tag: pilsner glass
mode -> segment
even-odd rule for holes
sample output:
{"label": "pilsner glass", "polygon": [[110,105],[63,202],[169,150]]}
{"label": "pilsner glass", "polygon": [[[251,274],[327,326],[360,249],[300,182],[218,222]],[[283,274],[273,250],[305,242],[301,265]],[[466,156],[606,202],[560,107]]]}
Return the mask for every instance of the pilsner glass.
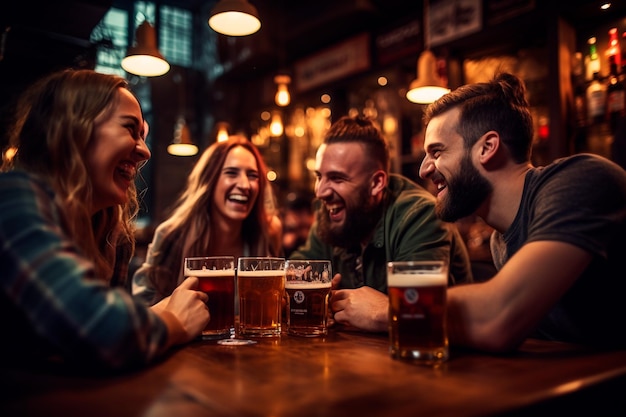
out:
{"label": "pilsner glass", "polygon": [[216,257],[189,257],[184,259],[184,277],[193,276],[199,278],[199,290],[207,293],[208,297],[207,305],[210,313],[210,320],[202,333],[202,338],[218,339],[227,338],[234,334],[235,278],[234,256],[218,256]]}
{"label": "pilsner glass", "polygon": [[404,262],[389,262],[387,271],[389,306],[389,323],[390,353],[392,357],[400,359],[408,359],[427,364],[438,364],[448,359],[448,341],[446,329],[446,298],[448,275],[448,263],[443,261],[408,261]]}
{"label": "pilsner glass", "polygon": [[327,323],[328,301],[331,288],[332,273],[331,262],[327,260],[288,260],[285,267],[286,272],[285,289],[288,299],[288,334],[307,337],[322,336],[327,334]]}
{"label": "pilsner glass", "polygon": [[272,257],[240,257],[238,261],[237,277],[239,298],[239,334],[247,336],[270,337],[280,336],[281,330],[281,314],[284,289],[285,265],[285,259]]}

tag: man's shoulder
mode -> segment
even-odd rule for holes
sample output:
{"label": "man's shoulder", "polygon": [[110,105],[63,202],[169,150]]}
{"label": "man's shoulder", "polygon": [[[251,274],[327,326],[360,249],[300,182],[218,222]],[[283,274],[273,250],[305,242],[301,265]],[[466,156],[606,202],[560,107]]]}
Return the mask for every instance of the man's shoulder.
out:
{"label": "man's shoulder", "polygon": [[600,184],[607,181],[616,181],[626,184],[626,171],[611,160],[595,154],[582,153],[561,158],[554,161],[549,165],[535,169],[532,179],[544,182],[549,179],[552,181],[575,181],[579,186],[583,184]]}
{"label": "man's shoulder", "polygon": [[391,174],[389,177],[390,205],[395,204],[410,205],[418,203],[421,204],[434,205],[435,201],[435,197],[427,190],[418,184],[408,178],[398,174]]}
{"label": "man's shoulder", "polygon": [[547,166],[546,169],[556,169],[578,171],[581,169],[594,169],[598,168],[602,170],[615,170],[626,175],[626,172],[618,165],[614,162],[602,156],[589,153],[580,153],[557,159]]}

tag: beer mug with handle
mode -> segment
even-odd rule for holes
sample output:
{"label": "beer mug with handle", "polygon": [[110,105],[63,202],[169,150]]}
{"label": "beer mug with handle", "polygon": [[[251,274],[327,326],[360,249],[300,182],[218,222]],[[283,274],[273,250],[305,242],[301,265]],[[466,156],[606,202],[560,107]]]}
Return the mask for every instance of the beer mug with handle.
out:
{"label": "beer mug with handle", "polygon": [[282,303],[284,290],[285,258],[267,257],[240,257],[238,261],[237,276],[239,298],[240,320],[238,334],[243,336],[272,337],[280,336],[281,330]]}
{"label": "beer mug with handle", "polygon": [[332,272],[331,262],[327,260],[290,260],[286,261],[285,289],[288,300],[288,334],[292,335],[310,337],[327,335],[327,323],[328,301],[331,288]]}

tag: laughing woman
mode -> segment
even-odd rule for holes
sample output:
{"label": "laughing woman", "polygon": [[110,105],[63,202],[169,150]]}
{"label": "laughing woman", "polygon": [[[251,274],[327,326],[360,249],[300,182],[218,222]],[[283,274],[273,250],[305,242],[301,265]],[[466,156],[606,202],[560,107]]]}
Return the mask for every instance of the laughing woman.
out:
{"label": "laughing woman", "polygon": [[0,325],[5,336],[0,344],[0,355],[6,364],[14,364],[19,356],[31,365],[41,359],[55,363],[78,362],[83,370],[97,368],[116,369],[148,364],[173,345],[190,341],[199,334],[209,320],[205,294],[195,290],[199,281],[194,278],[188,280],[162,302],[150,308],[133,298],[124,287],[130,258],[134,249],[133,219],[137,211],[137,196],[134,179],[140,167],[151,155],[144,140],[148,130],[139,103],[123,78],[87,70],[67,70],[52,74],[34,85],[21,99],[9,140],[17,150],[14,159],[4,161],[0,179]]}
{"label": "laughing woman", "polygon": [[258,149],[245,137],[231,136],[227,141],[215,143],[205,150],[193,169],[171,216],[157,227],[144,264],[135,272],[132,285],[133,294],[151,305],[168,296],[183,280],[183,258],[191,256],[233,256],[237,258],[243,256],[276,256],[281,254],[282,225],[275,214],[271,186],[266,177],[267,170]]}

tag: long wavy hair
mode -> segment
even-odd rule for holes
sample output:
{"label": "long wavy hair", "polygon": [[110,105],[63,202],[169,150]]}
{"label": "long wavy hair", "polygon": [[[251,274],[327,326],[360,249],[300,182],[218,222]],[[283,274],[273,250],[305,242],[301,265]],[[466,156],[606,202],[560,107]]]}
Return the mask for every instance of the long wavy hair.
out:
{"label": "long wavy hair", "polygon": [[205,253],[209,245],[211,236],[210,229],[210,210],[215,189],[223,166],[228,154],[233,148],[242,147],[250,152],[255,158],[259,173],[259,193],[249,216],[243,221],[242,230],[242,237],[253,255],[277,254],[269,236],[269,221],[275,213],[275,203],[271,187],[267,178],[267,169],[259,150],[246,138],[239,135],[233,135],[226,141],[214,143],[204,151],[189,175],[185,189],[177,200],[171,216],[167,221],[171,224],[171,233],[182,232],[184,243],[182,247],[183,253],[193,253],[200,254]]}
{"label": "long wavy hair", "polygon": [[91,70],[64,70],[52,74],[33,84],[20,98],[17,104],[14,123],[9,135],[9,143],[17,149],[14,159],[3,162],[2,171],[16,168],[34,173],[49,183],[56,193],[55,197],[65,217],[65,229],[86,257],[93,261],[97,277],[107,282],[111,279],[115,262],[115,253],[118,245],[128,245],[132,254],[135,245],[133,219],[138,211],[137,192],[133,183],[127,191],[128,203],[105,208],[92,215],[90,205],[94,191],[92,182],[85,164],[87,150],[94,136],[95,119],[100,115],[112,112],[118,101],[119,88],[129,89],[127,81],[119,76],[98,73]]}

